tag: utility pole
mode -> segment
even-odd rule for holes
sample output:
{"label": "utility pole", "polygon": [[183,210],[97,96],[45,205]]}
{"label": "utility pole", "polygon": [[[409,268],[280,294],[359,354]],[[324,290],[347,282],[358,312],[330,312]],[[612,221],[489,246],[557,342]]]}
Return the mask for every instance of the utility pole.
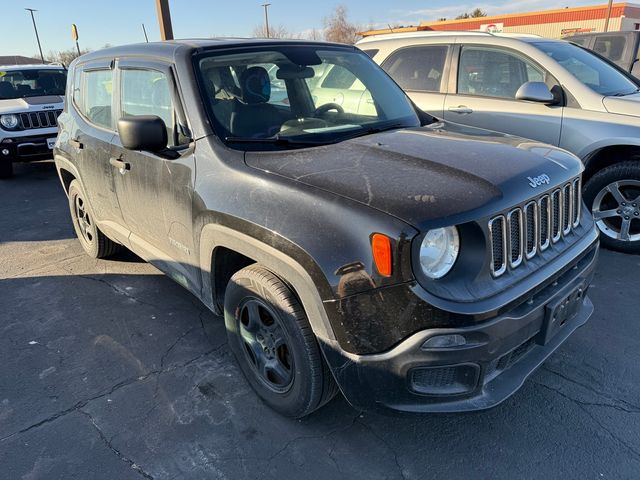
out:
{"label": "utility pole", "polygon": [[144,35],[146,42],[147,43],[149,43],[149,41],[146,30],[145,25],[146,24],[142,23],[142,27]]}
{"label": "utility pole", "polygon": [[608,32],[609,24],[612,11],[612,6],[613,0],[609,0],[608,3],[606,18],[605,23],[604,32]]}
{"label": "utility pole", "polygon": [[37,41],[41,58],[42,63],[44,64],[45,62],[42,50],[40,41],[36,24],[34,14],[37,10],[29,8],[25,8],[25,10],[29,11],[31,15],[32,20]]}
{"label": "utility pole", "polygon": [[168,0],[156,0],[157,13],[159,22],[161,36],[161,40],[172,40],[174,39],[171,20],[169,4]]}
{"label": "utility pole", "polygon": [[268,38],[270,38],[269,28],[268,13],[268,7],[272,4],[268,3],[267,3],[260,5],[264,7],[265,18],[266,36]]}

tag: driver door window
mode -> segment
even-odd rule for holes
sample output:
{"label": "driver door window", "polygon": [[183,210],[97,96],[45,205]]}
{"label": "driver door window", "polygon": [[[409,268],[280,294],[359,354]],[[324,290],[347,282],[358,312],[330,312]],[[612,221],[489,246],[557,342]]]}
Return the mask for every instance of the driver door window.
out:
{"label": "driver door window", "polygon": [[152,115],[158,116],[164,121],[168,132],[169,146],[175,146],[174,135],[175,128],[174,115],[174,109],[171,98],[171,93],[168,80],[165,74],[155,70],[125,69],[121,71],[121,110],[123,116]]}
{"label": "driver door window", "polygon": [[464,47],[461,53],[458,71],[458,94],[515,99],[516,92],[523,84],[530,81],[544,82],[544,74],[540,68],[512,53],[495,49]]}

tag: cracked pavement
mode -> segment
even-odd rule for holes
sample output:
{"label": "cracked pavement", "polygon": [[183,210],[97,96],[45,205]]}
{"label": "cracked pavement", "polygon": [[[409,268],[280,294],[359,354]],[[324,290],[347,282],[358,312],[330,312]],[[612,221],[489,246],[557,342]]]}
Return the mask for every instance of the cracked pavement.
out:
{"label": "cracked pavement", "polygon": [[227,349],[223,322],[203,307],[188,292],[130,253],[124,253],[109,261],[86,258],[73,236],[66,200],[51,162],[17,166],[13,180],[0,182],[0,460],[3,479],[293,479],[552,478],[637,479],[640,468],[640,279],[640,257],[603,251],[590,295],[597,310],[591,320],[536,372],[516,395],[491,411],[464,414],[389,417],[355,411],[340,396],[318,412],[302,421],[285,420],[260,403],[247,385]]}

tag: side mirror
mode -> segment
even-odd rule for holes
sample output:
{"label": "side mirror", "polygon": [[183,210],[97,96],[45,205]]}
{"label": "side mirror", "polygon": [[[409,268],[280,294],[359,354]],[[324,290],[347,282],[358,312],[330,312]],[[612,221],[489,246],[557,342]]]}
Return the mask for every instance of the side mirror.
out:
{"label": "side mirror", "polygon": [[138,116],[127,116],[119,119],[117,127],[121,142],[124,148],[131,150],[137,150],[153,152],[158,152],[167,148],[168,140],[167,128],[164,122],[160,117],[152,115],[142,115]]}
{"label": "side mirror", "polygon": [[522,100],[542,103],[547,104],[552,104],[556,101],[554,96],[548,87],[544,82],[539,82],[531,81],[523,84],[516,93],[515,98],[518,100]]}

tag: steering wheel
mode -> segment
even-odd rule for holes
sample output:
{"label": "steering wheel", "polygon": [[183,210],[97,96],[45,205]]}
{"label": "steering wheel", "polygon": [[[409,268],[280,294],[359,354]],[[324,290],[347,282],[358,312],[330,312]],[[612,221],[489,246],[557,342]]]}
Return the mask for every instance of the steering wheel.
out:
{"label": "steering wheel", "polygon": [[328,103],[318,107],[314,112],[314,116],[319,116],[331,110],[336,110],[339,114],[343,114],[344,110],[342,106],[336,103]]}

